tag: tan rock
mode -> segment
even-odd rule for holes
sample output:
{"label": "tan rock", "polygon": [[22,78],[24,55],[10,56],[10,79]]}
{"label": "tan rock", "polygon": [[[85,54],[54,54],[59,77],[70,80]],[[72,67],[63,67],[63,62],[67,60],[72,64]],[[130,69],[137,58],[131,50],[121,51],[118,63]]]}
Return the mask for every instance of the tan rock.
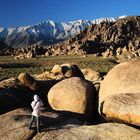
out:
{"label": "tan rock", "polygon": [[57,74],[62,73],[62,69],[60,65],[56,65],[52,68],[51,72],[55,74]]}
{"label": "tan rock", "polygon": [[29,119],[28,117],[30,113],[29,112],[24,110],[25,109],[18,109],[13,111],[12,111],[2,115],[0,115],[0,139],[3,140],[26,140],[32,138],[32,136],[34,133],[34,131],[32,130],[28,130],[27,126],[28,126]]}
{"label": "tan rock", "polygon": [[[105,124],[101,124],[92,126],[87,126],[71,127],[67,129],[66,130],[61,132],[54,140],[91,140],[89,139],[96,140],[120,140],[118,139],[125,140],[139,140],[140,136],[140,131],[137,129],[131,127],[124,124],[110,123],[103,123]],[[43,139],[44,138],[40,139],[43,140]],[[45,134],[44,137],[45,139]]]}
{"label": "tan rock", "polygon": [[125,46],[122,50],[123,53],[126,53],[128,50],[127,46]]}
{"label": "tan rock", "polygon": [[109,57],[110,53],[110,50],[108,48],[106,51],[102,53],[102,56],[105,58]]}
{"label": "tan rock", "polygon": [[46,58],[47,57],[49,56],[49,52],[47,51],[45,54]]}
{"label": "tan rock", "polygon": [[[106,123],[95,125],[73,125],[72,121],[71,120],[67,122],[67,125],[60,125],[55,127],[55,129],[39,134],[34,137],[33,136],[33,140],[39,140],[37,139],[44,140],[81,140],[91,140],[89,139],[96,140],[133,140],[139,140],[140,135],[140,131],[137,129],[127,125],[118,123]],[[61,129],[57,129],[60,128],[61,126]]]}
{"label": "tan rock", "polygon": [[26,58],[29,58],[30,59],[35,57],[34,53],[31,51],[27,53]]}
{"label": "tan rock", "polygon": [[72,77],[74,78],[70,78],[63,80],[55,85],[51,88],[48,94],[48,100],[50,105],[54,110],[63,111],[67,111],[75,113],[81,114],[86,117],[88,118],[92,118],[94,113],[95,116],[95,108],[94,104],[96,99],[95,98],[95,90],[93,87],[93,85],[88,83],[83,79],[76,77]]}
{"label": "tan rock", "polygon": [[81,70],[85,77],[85,79],[86,79],[93,82],[94,81],[98,80],[100,77],[100,73],[89,68],[85,68],[87,69],[83,69]]}
{"label": "tan rock", "polygon": [[68,70],[65,74],[65,77],[69,78],[74,76],[72,69]]}
{"label": "tan rock", "polygon": [[122,48],[118,47],[120,48],[117,48],[116,53],[117,55],[121,55],[122,51]]}
{"label": "tan rock", "polygon": [[122,121],[129,124],[132,124],[140,126],[140,93],[120,93],[122,94],[113,95],[106,98],[102,104],[103,105],[102,112],[107,116],[105,117],[109,119],[110,120],[114,120],[120,122],[118,121],[122,122]]}
{"label": "tan rock", "polygon": [[139,122],[140,114],[139,110],[139,106],[140,98],[139,100],[140,92],[140,85],[139,87],[140,79],[140,70],[139,72],[140,66],[140,60],[135,60],[137,61],[130,61],[120,64],[116,66],[108,73],[103,81],[102,81],[99,93],[99,108],[100,114],[104,114],[103,117],[104,115],[107,119],[111,118],[111,120],[117,120],[117,119],[127,123],[134,124],[140,126]]}
{"label": "tan rock", "polygon": [[74,64],[65,63],[67,64],[62,64],[61,66],[63,75],[67,77],[79,77],[84,78],[84,76],[82,72],[77,65],[72,65]]}
{"label": "tan rock", "polygon": [[16,91],[13,90],[16,89],[17,89],[19,85],[17,84],[19,83],[17,83],[15,78],[9,78],[11,79],[7,79],[0,82],[0,114],[3,113],[4,113],[15,108],[18,108],[21,104],[20,100],[16,97]]}
{"label": "tan rock", "polygon": [[37,83],[35,79],[30,75],[26,73],[22,73],[18,76],[18,80],[22,83],[21,84],[28,87],[32,90],[36,90],[37,88]]}

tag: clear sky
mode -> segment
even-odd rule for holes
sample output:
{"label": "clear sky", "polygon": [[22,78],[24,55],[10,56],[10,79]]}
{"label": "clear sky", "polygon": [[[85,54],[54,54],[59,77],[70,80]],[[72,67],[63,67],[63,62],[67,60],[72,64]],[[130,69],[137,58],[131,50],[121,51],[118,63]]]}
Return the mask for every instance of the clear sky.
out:
{"label": "clear sky", "polygon": [[104,17],[115,17],[125,15],[140,15],[140,0],[0,0],[0,26],[2,27],[6,27],[10,26],[10,27],[31,25],[32,24],[36,24],[43,21],[48,20],[52,20],[58,22],[66,21],[70,21],[82,19],[87,19],[89,20]]}

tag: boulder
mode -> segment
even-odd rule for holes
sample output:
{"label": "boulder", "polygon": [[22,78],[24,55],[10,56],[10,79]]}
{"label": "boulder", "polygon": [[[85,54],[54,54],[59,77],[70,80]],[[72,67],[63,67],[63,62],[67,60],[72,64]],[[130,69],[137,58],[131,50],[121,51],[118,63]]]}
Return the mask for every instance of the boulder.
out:
{"label": "boulder", "polygon": [[99,80],[100,76],[101,77],[99,72],[93,70],[89,68],[84,68],[86,69],[82,69],[82,73],[84,74],[85,78],[86,79],[92,82],[95,81]]}
{"label": "boulder", "polygon": [[23,140],[32,139],[33,134],[34,136],[35,131],[33,130],[28,130],[28,126],[27,128],[30,118],[30,114],[29,112],[24,110],[25,109],[18,109],[4,114],[2,115],[0,115],[0,139],[3,140]]}
{"label": "boulder", "polygon": [[35,54],[31,51],[29,51],[26,56],[26,58],[29,58],[30,59],[35,57]]}
{"label": "boulder", "polygon": [[19,99],[14,95],[16,93],[14,91],[6,90],[7,89],[4,89],[0,90],[0,114],[2,114],[10,110],[12,110],[21,106],[21,103]]}
{"label": "boulder", "polygon": [[140,85],[139,87],[140,81],[140,70],[139,72],[140,66],[140,60],[135,60],[137,61],[130,61],[123,63],[120,64],[116,66],[108,73],[103,81],[102,81],[99,93],[99,110],[100,114],[104,116],[107,119],[119,121],[126,123],[133,124],[139,126],[140,126],[140,100]]}
{"label": "boulder", "polygon": [[14,57],[14,59],[25,59],[26,58],[26,54],[22,53],[23,54],[20,54]]}
{"label": "boulder", "polygon": [[[44,140],[82,140],[120,140],[139,140],[140,136],[140,131],[137,129],[124,124],[114,123],[106,123],[95,125],[81,125],[73,124],[73,119],[67,121],[66,125],[65,123],[57,125],[55,125],[55,129],[53,129],[49,128],[47,131],[40,134],[34,136],[33,139],[34,140],[39,140],[37,139]],[[60,128],[62,129],[57,129]]]}
{"label": "boulder", "polygon": [[29,88],[34,91],[38,88],[37,86],[37,82],[36,81],[30,74],[26,73],[22,73],[18,76],[18,80],[22,83],[21,84]]}
{"label": "boulder", "polygon": [[4,80],[0,82],[0,114],[1,114],[19,107],[24,106],[24,107],[30,105],[30,103],[33,97],[33,93],[32,95],[31,92],[25,87],[21,86],[17,79],[13,78],[9,78],[9,79]]}
{"label": "boulder", "polygon": [[[140,136],[140,131],[137,129],[131,127],[124,124],[110,123],[103,123],[105,124],[101,124],[92,126],[84,126],[70,127],[70,128],[63,131],[53,139],[56,140],[91,140],[89,139],[96,140],[120,140],[118,139],[125,140],[139,140]],[[44,134],[44,139],[47,138]]]}
{"label": "boulder", "polygon": [[54,110],[61,111],[66,111],[79,114],[85,118],[88,119],[94,118],[96,114],[96,104],[95,106],[96,100],[96,94],[95,89],[92,84],[81,78],[77,77],[73,77],[71,78],[65,79],[61,81],[55,85],[51,88],[48,94],[48,101],[50,105]]}
{"label": "boulder", "polygon": [[47,57],[49,56],[49,52],[47,51],[44,56]]}
{"label": "boulder", "polygon": [[0,115],[0,136],[1,140],[25,140],[29,139],[38,140],[38,139],[43,140],[61,140],[65,139],[76,140],[85,140],[89,139],[98,140],[119,140],[117,139],[126,140],[139,140],[140,136],[140,130],[137,129],[127,125],[118,123],[106,123],[95,125],[85,125],[76,119],[72,118],[67,118],[66,116],[58,114],[59,113],[49,112],[42,112],[42,115],[40,119],[41,123],[41,133],[37,134],[36,133],[36,128],[33,124],[33,128],[30,130],[28,129],[28,125],[31,118],[31,112],[25,109],[21,108],[10,112]]}
{"label": "boulder", "polygon": [[57,74],[62,73],[62,69],[60,65],[56,65],[52,68],[51,72],[55,74]]}
{"label": "boulder", "polygon": [[68,64],[63,64],[61,65],[62,69],[62,71],[63,75],[64,75],[69,78],[70,77],[79,77],[84,78],[84,76],[82,72],[77,65],[74,64],[74,65],[67,63]]}
{"label": "boulder", "polygon": [[36,79],[29,74],[25,73],[21,73],[18,77],[19,80],[22,86],[24,86],[24,88],[26,88],[32,92],[31,96],[32,95],[36,94],[39,95],[43,102],[48,105],[47,98],[48,91],[49,91],[52,86],[59,82],[59,80],[52,80],[46,79],[48,80],[40,79],[38,76],[38,79]]}

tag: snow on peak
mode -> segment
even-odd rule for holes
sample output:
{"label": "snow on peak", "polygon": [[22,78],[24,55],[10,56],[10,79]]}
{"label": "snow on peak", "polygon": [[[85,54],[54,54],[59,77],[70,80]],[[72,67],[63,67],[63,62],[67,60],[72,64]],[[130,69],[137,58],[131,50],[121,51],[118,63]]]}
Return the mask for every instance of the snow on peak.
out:
{"label": "snow on peak", "polygon": [[122,16],[117,17],[120,19],[127,17],[126,15],[122,15]]}
{"label": "snow on peak", "polygon": [[86,27],[91,25],[94,24],[98,24],[104,21],[107,22],[114,22],[119,19],[122,18],[127,17],[125,16],[120,16],[122,17],[114,18],[103,18],[92,20],[81,20],[71,21],[67,22],[57,23],[51,20],[46,21],[38,24],[26,26],[21,27],[17,27],[13,28],[13,27],[8,28],[4,28],[0,27],[0,38],[11,36],[13,35],[14,36],[19,38],[28,34],[34,41],[34,38],[44,38],[54,40],[52,39],[61,40],[59,39],[63,40],[69,37],[71,37],[78,33]]}

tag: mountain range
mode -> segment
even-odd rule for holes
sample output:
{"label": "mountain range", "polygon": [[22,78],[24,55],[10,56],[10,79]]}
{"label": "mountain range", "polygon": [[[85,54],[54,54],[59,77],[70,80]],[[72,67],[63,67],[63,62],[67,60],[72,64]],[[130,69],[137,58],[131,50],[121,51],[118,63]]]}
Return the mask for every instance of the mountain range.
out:
{"label": "mountain range", "polygon": [[70,38],[65,41],[64,42],[48,46],[46,55],[53,55],[51,56],[60,55],[72,55],[93,54],[99,56],[108,57],[117,56],[117,57],[121,55],[130,58],[134,58],[140,56],[140,16],[127,16],[127,17],[120,19],[115,22],[102,22],[99,24],[93,24],[89,27],[84,29],[80,33],[75,35],[74,37]]}
{"label": "mountain range", "polygon": [[49,20],[38,24],[21,27],[10,27],[8,28],[0,27],[0,41],[4,42],[5,43],[9,46],[15,48],[25,47],[30,45],[37,44],[41,45],[41,46],[53,44],[64,41],[65,40],[72,37],[80,32],[80,31],[93,24],[99,24],[103,22],[114,22],[120,19],[126,17],[124,16],[120,16],[122,17],[112,18],[103,18],[92,20],[80,20],[68,22],[57,23],[53,21]]}

